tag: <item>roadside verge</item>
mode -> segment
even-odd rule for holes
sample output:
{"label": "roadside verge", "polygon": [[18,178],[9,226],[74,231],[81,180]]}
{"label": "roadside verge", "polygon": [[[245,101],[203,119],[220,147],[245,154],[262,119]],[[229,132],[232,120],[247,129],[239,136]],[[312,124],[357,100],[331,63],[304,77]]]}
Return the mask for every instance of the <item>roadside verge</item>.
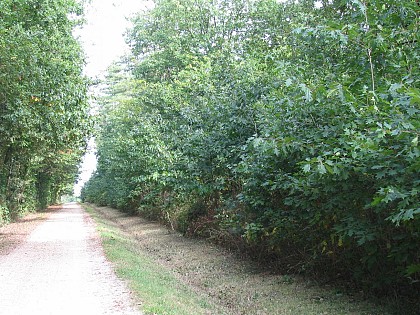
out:
{"label": "roadside verge", "polygon": [[56,210],[61,208],[61,205],[49,206],[44,212],[38,212],[30,213],[19,219],[17,221],[0,227],[0,255],[6,255],[10,253],[15,248],[25,240],[37,226],[43,222],[48,218],[50,214]]}
{"label": "roadside verge", "polygon": [[84,206],[97,223],[107,257],[115,266],[118,275],[130,283],[131,288],[139,298],[144,313],[164,315],[169,314],[179,315],[186,314],[230,314],[234,315],[245,314],[294,314],[298,315],[325,314],[343,315],[354,314],[394,314],[387,307],[373,304],[354,296],[348,296],[339,290],[331,287],[321,287],[316,284],[292,275],[271,274],[260,270],[251,263],[240,259],[230,252],[201,240],[185,238],[156,223],[148,221],[136,216],[130,216],[114,209],[85,204]]}

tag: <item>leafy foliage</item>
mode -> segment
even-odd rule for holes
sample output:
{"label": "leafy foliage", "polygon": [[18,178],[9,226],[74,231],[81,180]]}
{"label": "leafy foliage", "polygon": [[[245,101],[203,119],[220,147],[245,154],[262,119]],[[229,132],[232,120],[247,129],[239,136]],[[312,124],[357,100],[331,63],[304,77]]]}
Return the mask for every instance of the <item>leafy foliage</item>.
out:
{"label": "leafy foliage", "polygon": [[110,70],[98,136],[99,169],[83,191],[84,200],[135,210],[152,217],[163,219],[187,233],[199,234],[226,241],[239,240],[270,255],[276,254],[288,268],[301,272],[314,271],[323,266],[329,271],[353,279],[367,288],[382,291],[401,285],[418,291],[420,254],[419,163],[418,135],[419,125],[419,104],[418,5],[413,1],[292,1],[284,3],[276,1],[193,1],[159,0],[153,9],[138,16],[129,35],[133,55]]}
{"label": "leafy foliage", "polygon": [[88,108],[86,100],[87,83],[82,75],[83,57],[79,44],[72,36],[72,29],[79,23],[76,18],[81,14],[80,5],[72,0],[19,1],[15,0],[5,0],[0,3],[0,209],[8,209],[1,212],[2,221],[6,221],[25,211],[36,208],[41,209],[57,200],[60,195],[69,190],[77,174],[77,164],[84,149],[89,127]]}

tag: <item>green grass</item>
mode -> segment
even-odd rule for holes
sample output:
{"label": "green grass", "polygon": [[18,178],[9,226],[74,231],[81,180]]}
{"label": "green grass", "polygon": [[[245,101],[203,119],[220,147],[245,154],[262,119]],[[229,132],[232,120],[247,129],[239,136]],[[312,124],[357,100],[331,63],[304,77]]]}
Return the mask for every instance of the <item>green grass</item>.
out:
{"label": "green grass", "polygon": [[[156,234],[150,247],[143,245],[141,251],[133,233],[139,229],[139,225],[122,230],[117,220],[109,219],[106,211],[96,212],[94,207],[83,205],[96,221],[107,257],[114,264],[117,274],[129,283],[141,306],[141,310],[146,314],[168,315],[172,314],[183,315],[218,314],[254,314],[349,315],[419,314],[415,311],[406,311],[407,307],[395,307],[395,301],[371,301],[349,296],[332,287],[321,287],[291,275],[258,275],[258,273],[248,273],[247,269],[242,265],[212,251],[208,255],[197,249],[195,243],[187,242],[191,251],[177,251],[177,242],[172,243],[166,238],[160,238],[162,234]],[[158,258],[170,247],[171,255],[171,265],[157,263]],[[194,285],[189,282],[188,274],[194,274]]]}
{"label": "green grass", "polygon": [[137,250],[131,240],[127,237],[116,227],[96,214],[92,207],[82,205],[95,220],[102,240],[106,256],[114,265],[118,276],[127,281],[141,304],[141,310],[146,314],[172,315],[207,314],[221,314],[212,303],[198,293],[193,291],[183,284],[169,271],[149,258],[143,253]]}

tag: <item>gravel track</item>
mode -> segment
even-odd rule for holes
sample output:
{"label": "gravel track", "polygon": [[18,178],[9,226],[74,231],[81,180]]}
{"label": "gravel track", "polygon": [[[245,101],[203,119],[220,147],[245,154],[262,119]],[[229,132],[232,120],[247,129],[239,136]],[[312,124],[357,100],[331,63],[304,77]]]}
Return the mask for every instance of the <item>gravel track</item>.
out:
{"label": "gravel track", "polygon": [[134,302],[125,284],[116,277],[109,262],[105,258],[93,221],[78,204],[71,203],[65,205],[59,210],[53,213],[30,234],[28,238],[10,253],[0,254],[0,314],[11,315],[44,314],[142,314],[133,307]]}

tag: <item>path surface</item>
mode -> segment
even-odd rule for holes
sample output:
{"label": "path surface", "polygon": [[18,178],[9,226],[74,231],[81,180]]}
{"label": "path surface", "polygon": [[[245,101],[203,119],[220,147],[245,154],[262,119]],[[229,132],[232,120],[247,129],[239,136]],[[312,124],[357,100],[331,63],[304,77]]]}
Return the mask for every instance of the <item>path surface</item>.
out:
{"label": "path surface", "polygon": [[7,255],[0,255],[0,314],[11,315],[44,314],[141,314],[132,307],[133,301],[127,288],[115,275],[110,265],[106,260],[92,220],[82,209],[78,204],[71,203],[54,213],[43,223],[35,229],[23,244]]}

